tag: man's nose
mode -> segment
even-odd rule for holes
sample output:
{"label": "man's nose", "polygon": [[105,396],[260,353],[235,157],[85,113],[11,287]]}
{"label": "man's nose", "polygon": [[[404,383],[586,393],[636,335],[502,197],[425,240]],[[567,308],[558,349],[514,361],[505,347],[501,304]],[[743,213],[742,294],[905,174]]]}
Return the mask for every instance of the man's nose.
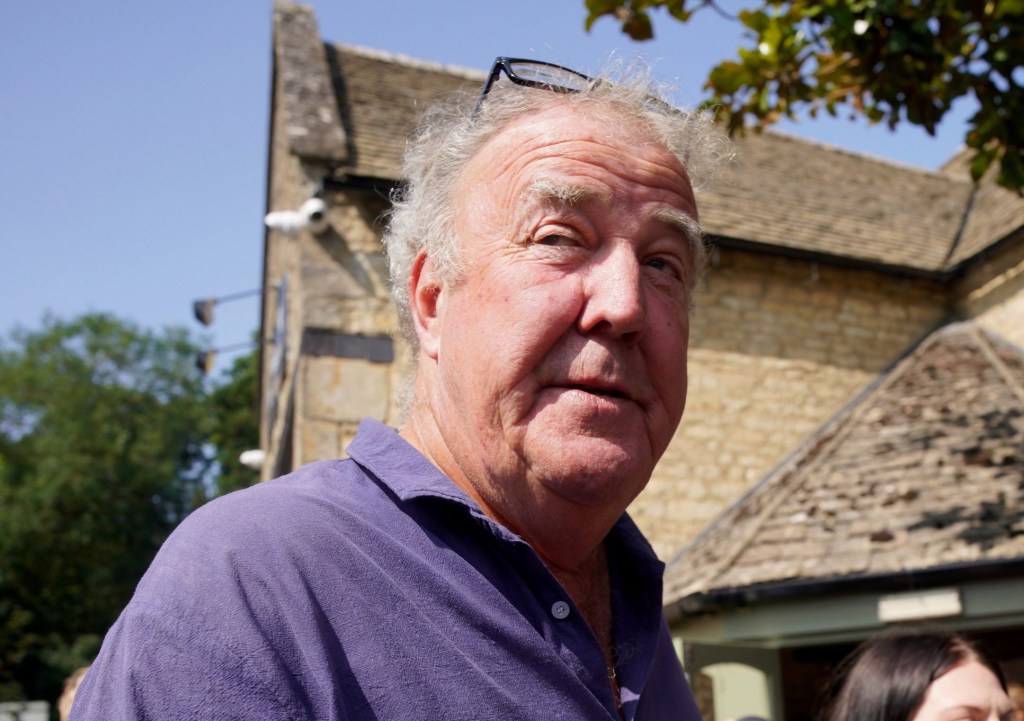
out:
{"label": "man's nose", "polygon": [[638,339],[645,323],[645,308],[640,263],[630,243],[607,247],[596,255],[588,265],[584,283],[585,287],[585,297],[578,324],[581,332],[585,334],[598,333],[632,341]]}

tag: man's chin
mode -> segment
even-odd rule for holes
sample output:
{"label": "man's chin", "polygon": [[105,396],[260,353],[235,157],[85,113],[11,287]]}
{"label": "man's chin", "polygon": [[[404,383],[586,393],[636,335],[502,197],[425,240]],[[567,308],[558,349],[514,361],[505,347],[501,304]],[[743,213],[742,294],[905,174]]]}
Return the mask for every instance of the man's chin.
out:
{"label": "man's chin", "polygon": [[582,506],[606,506],[610,504],[620,505],[624,508],[645,486],[653,469],[645,454],[636,449],[631,450],[617,444],[594,442],[598,439],[587,439],[588,443],[570,441],[549,455],[533,453],[530,465],[536,477],[546,489],[566,500]]}

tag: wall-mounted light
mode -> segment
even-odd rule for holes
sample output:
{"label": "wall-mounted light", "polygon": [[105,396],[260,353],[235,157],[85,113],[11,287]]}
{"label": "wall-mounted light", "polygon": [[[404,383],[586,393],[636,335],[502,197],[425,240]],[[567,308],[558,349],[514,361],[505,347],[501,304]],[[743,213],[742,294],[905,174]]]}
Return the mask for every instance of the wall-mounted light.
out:
{"label": "wall-mounted light", "polygon": [[270,290],[278,291],[278,286],[267,286],[260,288],[227,295],[223,296],[197,300],[193,301],[193,313],[196,320],[205,326],[211,325],[214,319],[214,308],[217,304],[255,295],[261,295]]}
{"label": "wall-mounted light", "polygon": [[[195,357],[195,365],[205,376],[211,372],[218,353],[234,351],[252,348],[259,344],[258,340],[233,344],[216,348],[202,350],[197,353]],[[264,342],[272,342],[265,338]]]}

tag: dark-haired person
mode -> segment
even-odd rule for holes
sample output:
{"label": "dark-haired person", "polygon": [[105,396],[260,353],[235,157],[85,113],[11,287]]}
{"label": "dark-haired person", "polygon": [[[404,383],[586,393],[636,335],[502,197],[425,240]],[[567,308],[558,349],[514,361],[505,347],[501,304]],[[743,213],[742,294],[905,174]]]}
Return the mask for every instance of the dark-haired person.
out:
{"label": "dark-haired person", "polygon": [[1008,692],[1016,713],[1013,721],[1024,721],[1024,684],[1018,683],[1010,683],[1008,686]]}
{"label": "dark-haired person", "polygon": [[863,643],[840,666],[837,680],[838,694],[825,716],[825,721],[1014,721],[1014,709],[1007,692],[1007,684],[998,663],[981,648],[964,636],[944,631],[920,631],[905,629],[880,635]]}

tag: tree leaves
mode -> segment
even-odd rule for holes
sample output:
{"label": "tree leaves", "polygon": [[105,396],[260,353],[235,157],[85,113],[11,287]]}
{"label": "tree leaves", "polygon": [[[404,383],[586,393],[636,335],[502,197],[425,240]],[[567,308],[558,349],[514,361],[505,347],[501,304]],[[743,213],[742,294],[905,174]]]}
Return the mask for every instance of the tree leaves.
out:
{"label": "tree leaves", "polygon": [[[981,107],[970,120],[965,143],[974,153],[971,168],[976,180],[995,166],[997,183],[1017,192],[1024,192],[1024,61],[1024,0],[760,0],[739,13],[750,45],[738,49],[736,59],[725,59],[711,70],[704,88],[710,93],[703,106],[715,108],[731,133],[743,133],[749,126],[760,128],[800,112],[837,114],[842,106],[874,123],[884,122],[892,129],[905,122],[921,126],[932,135],[957,98],[974,97]],[[661,7],[680,22],[687,22],[697,10],[716,7],[714,0],[704,0],[688,10],[679,0],[587,0],[587,30],[598,17],[614,16],[628,35],[638,40],[651,38],[650,11]]]}
{"label": "tree leaves", "polygon": [[[213,495],[214,451],[235,458],[256,435],[253,362],[212,393],[192,363],[197,349],[185,331],[170,329],[158,335],[103,314],[92,314],[67,322],[47,318],[39,331],[16,330],[8,341],[0,341],[0,650],[0,700],[53,697],[64,677],[77,666],[87,662],[166,536],[186,514]],[[245,468],[246,474],[232,481],[233,488],[258,479]]]}
{"label": "tree leaves", "polygon": [[210,411],[216,420],[209,439],[217,449],[216,458],[218,464],[217,491],[220,495],[249,486],[259,480],[258,472],[241,465],[237,459],[242,451],[257,448],[259,439],[256,418],[257,356],[254,352],[236,358],[227,374],[227,378],[210,394],[209,401]]}

